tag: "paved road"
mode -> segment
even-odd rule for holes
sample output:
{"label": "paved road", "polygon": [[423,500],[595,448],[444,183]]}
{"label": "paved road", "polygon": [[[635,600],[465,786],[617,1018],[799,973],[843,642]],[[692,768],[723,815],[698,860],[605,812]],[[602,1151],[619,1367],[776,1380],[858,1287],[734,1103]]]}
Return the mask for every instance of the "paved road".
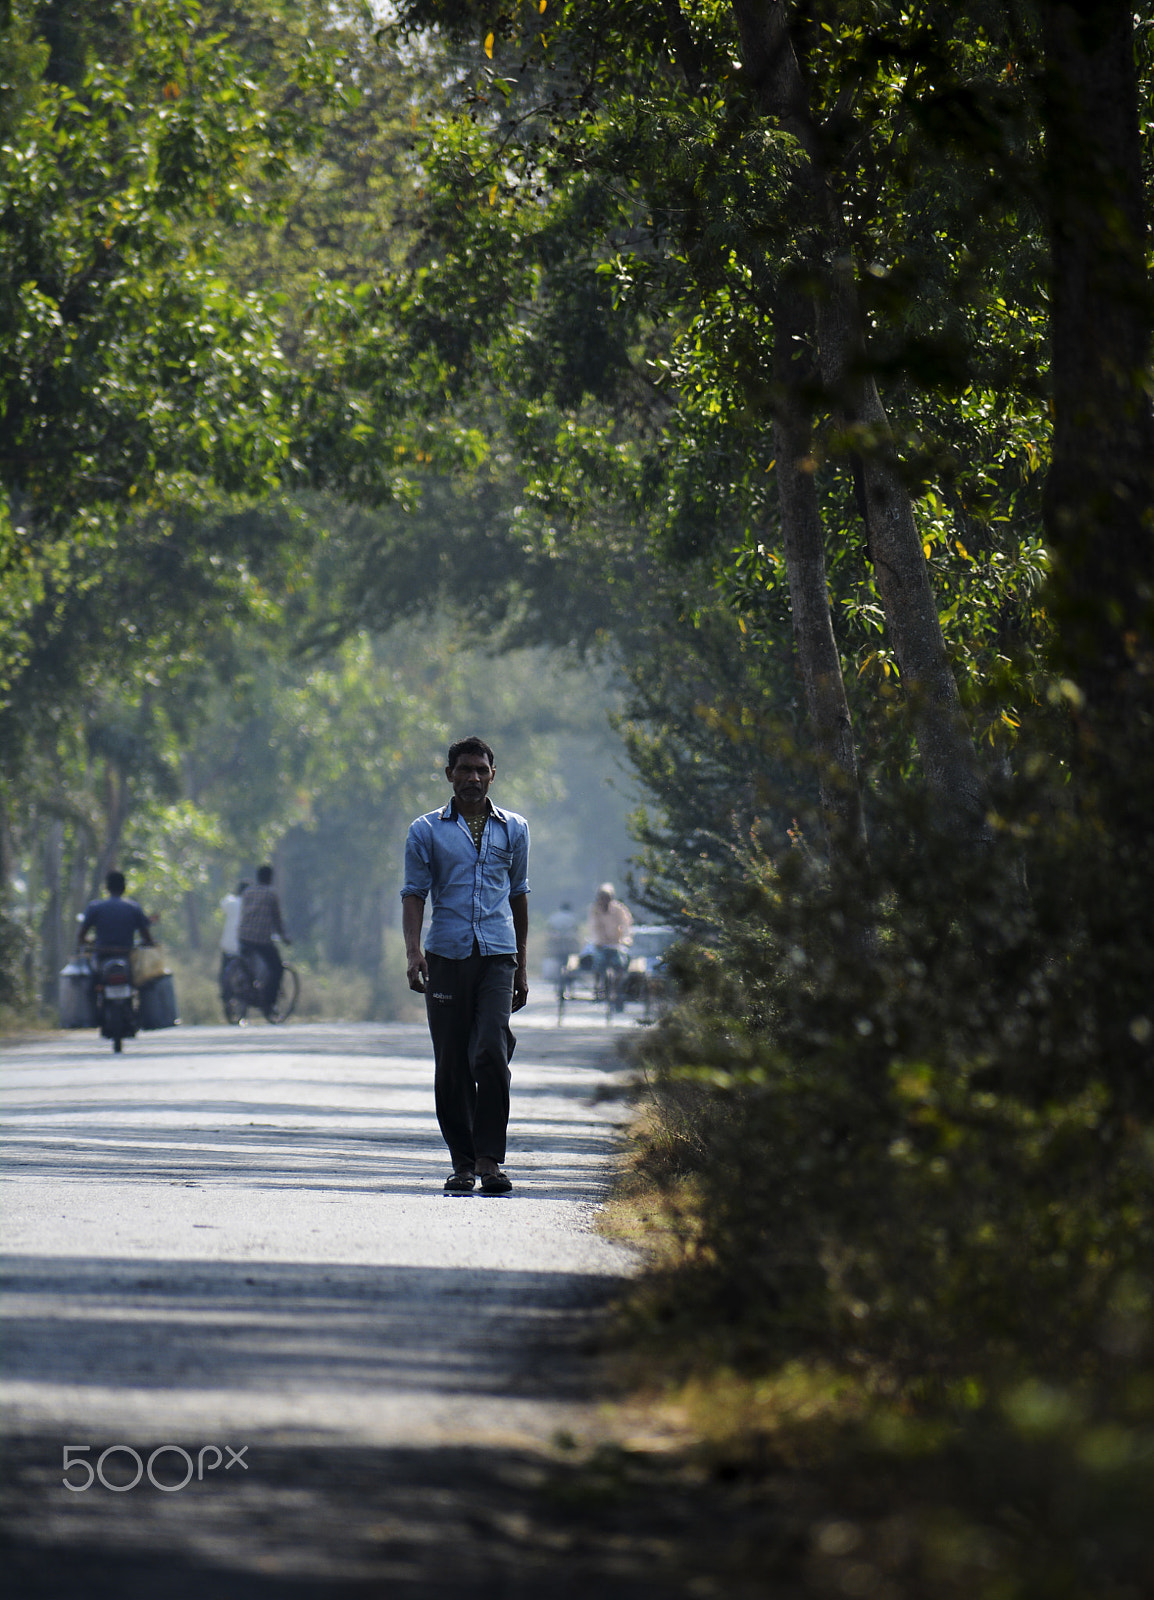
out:
{"label": "paved road", "polygon": [[[10,1044],[0,1052],[7,1148],[3,1203],[5,1473],[10,1555],[20,1596],[536,1595],[669,1593],[654,1564],[665,1547],[655,1527],[651,1549],[611,1533],[612,1516],[595,1534],[542,1501],[566,1436],[595,1437],[589,1323],[634,1265],[628,1251],[591,1232],[624,1114],[619,1101],[598,1100],[618,1067],[605,1022],[556,1028],[545,1008],[522,1018],[515,1064],[510,1197],[446,1198],[439,1191],[448,1166],[431,1111],[429,1044],[423,1026],[300,1025],[181,1029],[128,1042],[119,1057],[88,1033]],[[61,1483],[63,1446],[87,1446],[93,1464],[111,1445],[131,1446],[145,1465],[160,1445],[179,1445],[203,1475],[176,1489],[190,1468],[172,1449],[132,1489],[121,1489],[137,1472],[128,1448],[103,1458],[104,1484],[70,1493]]]}

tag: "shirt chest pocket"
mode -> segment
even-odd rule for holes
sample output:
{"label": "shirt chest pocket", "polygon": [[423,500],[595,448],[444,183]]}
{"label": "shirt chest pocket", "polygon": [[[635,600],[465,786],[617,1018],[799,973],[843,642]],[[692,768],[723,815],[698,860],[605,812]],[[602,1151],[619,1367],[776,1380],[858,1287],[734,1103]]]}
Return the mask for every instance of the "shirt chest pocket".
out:
{"label": "shirt chest pocket", "polygon": [[486,865],[491,867],[508,869],[512,863],[512,850],[506,846],[492,845],[485,856]]}

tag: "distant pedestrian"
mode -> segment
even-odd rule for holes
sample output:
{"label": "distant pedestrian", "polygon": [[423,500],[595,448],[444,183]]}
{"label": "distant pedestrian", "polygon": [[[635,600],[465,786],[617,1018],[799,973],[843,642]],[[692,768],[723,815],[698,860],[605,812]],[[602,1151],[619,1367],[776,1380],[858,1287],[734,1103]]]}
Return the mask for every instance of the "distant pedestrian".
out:
{"label": "distant pedestrian", "polygon": [[224,972],[229,962],[240,954],[239,930],[242,904],[241,898],[250,884],[246,879],[237,884],[236,891],[231,891],[223,897],[220,906],[224,918],[220,942],[220,979],[223,983]]}
{"label": "distant pedestrian", "polygon": [[[445,1194],[471,1194],[479,1177],[483,1194],[507,1194],[513,1184],[504,1172],[511,1078],[508,1065],[516,1042],[509,1026],[511,1012],[524,1006],[528,997],[527,958],[529,828],[523,816],[496,807],[487,795],[495,774],[495,755],[486,741],[474,736],[452,744],[444,771],[454,793],[446,806],[415,819],[407,834],[402,905],[409,988],[424,994],[435,1062],[434,1089],[438,1122],[454,1167],[444,1185]],[[421,940],[426,898],[433,902],[423,952]]]}
{"label": "distant pedestrian", "polygon": [[569,957],[579,951],[580,945],[578,918],[572,910],[571,903],[566,901],[546,919],[547,954],[562,969],[566,966]]}
{"label": "distant pedestrian", "polygon": [[242,895],[238,935],[241,952],[255,969],[254,957],[264,964],[265,976],[258,1003],[267,1018],[277,997],[283,972],[283,963],[275,938],[287,945],[292,943],[285,932],[279,897],[272,885],[274,874],[272,865],[263,865],[256,871],[257,883],[245,889]]}

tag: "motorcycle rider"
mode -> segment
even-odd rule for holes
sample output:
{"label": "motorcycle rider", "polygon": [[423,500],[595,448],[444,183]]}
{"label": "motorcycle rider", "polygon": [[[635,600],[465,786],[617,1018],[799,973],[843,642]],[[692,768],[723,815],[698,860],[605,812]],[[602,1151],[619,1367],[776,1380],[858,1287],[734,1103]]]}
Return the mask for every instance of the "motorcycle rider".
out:
{"label": "motorcycle rider", "polygon": [[98,958],[107,953],[131,950],[136,932],[140,932],[142,944],[154,944],[149,920],[138,902],[125,896],[126,880],[122,872],[113,869],[106,874],[105,882],[108,898],[90,900],[83,914],[77,937],[77,951],[82,951],[87,933],[93,930],[95,954]]}

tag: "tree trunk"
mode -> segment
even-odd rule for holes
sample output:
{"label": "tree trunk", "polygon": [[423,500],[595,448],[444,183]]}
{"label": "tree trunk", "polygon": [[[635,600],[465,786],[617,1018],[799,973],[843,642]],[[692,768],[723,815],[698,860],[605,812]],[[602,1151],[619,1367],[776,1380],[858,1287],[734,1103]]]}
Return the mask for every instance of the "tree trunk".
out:
{"label": "tree trunk", "polygon": [[100,845],[93,873],[92,893],[95,897],[101,893],[107,873],[115,867],[120,850],[124,828],[133,808],[132,788],[127,771],[118,769],[112,761],[106,761],[104,777],[105,802],[104,807],[104,838]]}
{"label": "tree trunk", "polygon": [[1154,595],[1154,419],[1146,382],[1151,351],[1151,290],[1146,269],[1146,235],[1132,10],[1126,0],[1099,0],[1093,7],[1052,0],[1044,6],[1046,186],[1051,244],[1051,317],[1054,447],[1044,504],[1046,530],[1054,561],[1051,591],[1061,634],[1060,661],[1087,693],[1091,723],[1117,709],[1123,743],[1149,734],[1128,721],[1125,705],[1136,694],[1149,693]]}
{"label": "tree trunk", "polygon": [[61,818],[52,817],[42,841],[42,869],[45,894],[41,925],[40,947],[42,952],[41,983],[41,998],[47,1004],[53,1003],[56,997],[58,972],[65,959],[61,878],[64,838],[64,827]]}
{"label": "tree trunk", "polygon": [[872,375],[867,370],[857,291],[852,265],[843,261],[832,268],[818,306],[818,328],[823,380],[833,403],[835,425],[845,433],[862,435],[864,443],[857,460],[870,557],[905,692],[911,704],[918,746],[925,776],[949,825],[957,822],[974,834],[984,831],[986,810],[985,780],[968,730],[948,656],[911,498],[903,482],[892,444],[887,415]]}
{"label": "tree trunk", "polygon": [[14,874],[14,859],[9,818],[9,807],[6,786],[0,781],[0,895],[4,896],[0,907],[0,911],[6,910],[12,893],[12,881]]}
{"label": "tree trunk", "polygon": [[911,499],[899,472],[884,406],[867,366],[855,271],[844,253],[841,222],[810,105],[808,91],[791,40],[786,0],[731,0],[742,43],[747,78],[761,110],[797,139],[808,157],[800,191],[808,206],[815,266],[820,278],[817,309],[821,372],[840,429],[861,439],[860,470],[869,550],[904,690],[910,700],[924,772],[944,822],[976,838],[985,828],[985,786],[946,651]]}
{"label": "tree trunk", "polygon": [[830,611],[824,548],[824,534],[814,476],[812,421],[804,390],[812,383],[809,340],[812,336],[812,304],[803,293],[789,288],[781,295],[775,317],[775,392],[774,445],[783,542],[795,638],[804,682],[807,709],[818,755],[821,799],[831,857],[860,848],[866,842],[853,728]]}
{"label": "tree trunk", "polygon": [[183,897],[183,906],[185,917],[186,934],[189,948],[193,953],[199,954],[203,946],[201,931],[201,896],[197,890],[188,890]]}

